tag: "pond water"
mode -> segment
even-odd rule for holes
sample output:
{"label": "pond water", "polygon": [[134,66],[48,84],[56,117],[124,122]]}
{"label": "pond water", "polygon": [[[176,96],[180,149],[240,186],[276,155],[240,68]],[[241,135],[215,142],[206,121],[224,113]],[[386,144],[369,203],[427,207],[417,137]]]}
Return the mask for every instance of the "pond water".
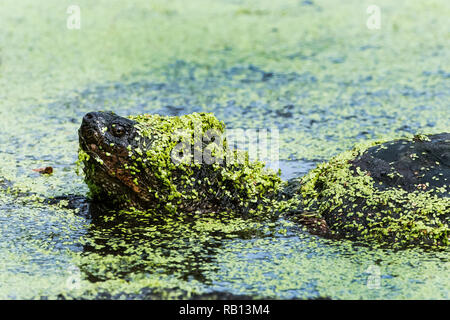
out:
{"label": "pond water", "polygon": [[[380,30],[369,30],[366,26],[368,4],[358,1],[259,1],[132,1],[111,6],[108,1],[79,1],[82,22],[80,30],[67,30],[66,25],[68,3],[52,0],[37,4],[30,0],[18,2],[6,0],[0,12],[0,110],[0,299],[63,298],[173,298],[206,297],[211,293],[270,298],[395,299],[449,299],[449,250],[433,251],[376,249],[347,241],[331,241],[310,235],[300,227],[282,219],[262,222],[223,216],[190,218],[104,212],[94,219],[86,199],[87,187],[75,172],[78,146],[77,131],[85,112],[109,109],[123,116],[144,113],[179,115],[200,111],[212,112],[230,128],[279,130],[279,162],[283,179],[301,176],[316,165],[364,140],[449,131],[449,24],[450,4],[445,1],[430,1],[425,5],[403,1],[379,1],[382,17]],[[75,206],[50,205],[41,200],[65,195],[79,196]],[[53,175],[41,175],[32,169],[53,166]]]}

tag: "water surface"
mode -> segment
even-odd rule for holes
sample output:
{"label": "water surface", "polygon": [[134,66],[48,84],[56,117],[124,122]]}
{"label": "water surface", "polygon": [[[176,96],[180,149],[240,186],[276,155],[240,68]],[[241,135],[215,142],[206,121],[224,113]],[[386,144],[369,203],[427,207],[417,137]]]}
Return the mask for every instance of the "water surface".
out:
{"label": "water surface", "polygon": [[[92,220],[83,201],[75,210],[41,203],[39,199],[70,194],[84,196],[88,189],[75,171],[78,145],[77,131],[84,113],[95,110],[112,110],[123,116],[144,113],[178,115],[201,111],[212,112],[230,128],[257,129],[278,128],[280,135],[280,165],[284,179],[302,175],[319,163],[363,140],[385,137],[398,137],[418,132],[431,133],[449,131],[449,4],[445,1],[412,2],[408,1],[378,1],[382,14],[381,30],[367,30],[367,3],[359,1],[219,1],[134,1],[111,5],[109,1],[78,1],[82,15],[81,30],[67,30],[66,23],[68,2],[51,0],[40,3],[31,0],[15,1],[5,0],[0,11],[0,153],[0,299],[51,298],[177,298],[219,292],[256,297],[286,298],[381,299],[449,299],[449,251],[401,250],[375,249],[344,241],[336,242],[319,238],[282,219],[268,222],[246,221],[234,217],[205,217],[198,219],[120,215]],[[51,176],[40,175],[32,170],[47,166],[55,168]]]}

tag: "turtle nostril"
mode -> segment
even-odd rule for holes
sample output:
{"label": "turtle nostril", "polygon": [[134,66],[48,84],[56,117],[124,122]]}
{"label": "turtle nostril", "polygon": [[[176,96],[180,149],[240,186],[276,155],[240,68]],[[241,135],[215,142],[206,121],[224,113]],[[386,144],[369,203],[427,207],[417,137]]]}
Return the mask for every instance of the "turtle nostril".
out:
{"label": "turtle nostril", "polygon": [[83,120],[88,122],[89,121],[93,119],[94,118],[94,114],[91,112],[89,113],[87,113],[83,118]]}

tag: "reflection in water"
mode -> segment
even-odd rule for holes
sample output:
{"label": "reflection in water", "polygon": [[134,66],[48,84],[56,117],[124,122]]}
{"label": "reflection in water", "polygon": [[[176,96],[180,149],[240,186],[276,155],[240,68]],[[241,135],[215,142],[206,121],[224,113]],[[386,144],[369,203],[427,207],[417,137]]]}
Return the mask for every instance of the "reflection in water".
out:
{"label": "reflection in water", "polygon": [[82,258],[79,265],[87,280],[94,283],[120,279],[127,281],[137,276],[141,277],[170,276],[183,281],[194,281],[209,285],[210,281],[206,275],[217,270],[216,260],[221,248],[225,242],[234,239],[244,240],[273,236],[275,229],[274,219],[270,217],[255,219],[244,219],[235,215],[217,214],[202,216],[161,214],[157,212],[132,210],[128,211],[114,211],[100,204],[91,204],[89,208],[90,223],[83,242],[83,249]]}

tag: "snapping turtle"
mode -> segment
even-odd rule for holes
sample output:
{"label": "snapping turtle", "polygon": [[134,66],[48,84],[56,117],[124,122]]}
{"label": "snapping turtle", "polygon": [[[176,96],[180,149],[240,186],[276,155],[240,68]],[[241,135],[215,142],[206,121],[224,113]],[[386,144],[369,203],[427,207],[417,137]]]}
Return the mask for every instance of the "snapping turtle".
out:
{"label": "snapping turtle", "polygon": [[[84,164],[85,178],[93,198],[111,203],[118,207],[133,207],[143,209],[154,209],[159,211],[209,213],[232,211],[242,215],[272,212],[281,213],[305,225],[310,232],[332,238],[347,238],[397,246],[416,244],[428,246],[448,245],[450,209],[449,187],[450,171],[450,134],[446,133],[398,140],[356,147],[352,150],[341,154],[312,170],[304,177],[283,182],[277,174],[264,168],[264,163],[250,162],[247,153],[229,148],[223,135],[225,126],[211,114],[198,113],[177,117],[154,115],[143,115],[124,118],[109,112],[92,112],[85,115],[79,130],[80,146],[80,159]],[[242,161],[229,161],[238,158]]]}
{"label": "snapping turtle", "polygon": [[79,158],[84,164],[85,181],[88,185],[93,199],[111,203],[117,207],[132,207],[143,209],[205,213],[236,211],[242,214],[272,210],[277,192],[283,183],[278,174],[265,168],[262,162],[250,162],[247,153],[228,148],[224,134],[224,125],[211,114],[197,113],[176,117],[145,114],[126,118],[118,116],[111,112],[90,112],[84,116],[79,132],[80,151]]}
{"label": "snapping turtle", "polygon": [[304,177],[290,181],[290,195],[298,200],[299,206],[290,209],[290,215],[301,221],[306,221],[311,224],[316,233],[335,238],[345,238],[361,240],[399,247],[411,245],[436,246],[445,246],[449,244],[450,228],[450,132],[428,136],[418,135],[410,139],[403,139],[357,147],[336,157],[312,170]]}

